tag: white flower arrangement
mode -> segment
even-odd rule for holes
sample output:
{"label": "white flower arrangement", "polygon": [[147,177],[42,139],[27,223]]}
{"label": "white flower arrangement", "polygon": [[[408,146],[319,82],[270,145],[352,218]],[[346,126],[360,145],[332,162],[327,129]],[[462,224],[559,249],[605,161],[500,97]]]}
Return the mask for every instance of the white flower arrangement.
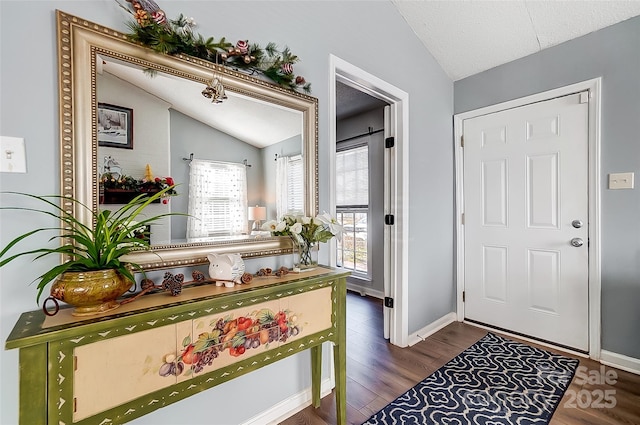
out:
{"label": "white flower arrangement", "polygon": [[289,236],[294,238],[298,243],[302,242],[308,245],[320,242],[326,242],[335,237],[340,240],[342,233],[342,226],[329,213],[323,212],[324,213],[314,217],[299,215],[286,214],[280,221],[273,220],[265,222],[262,227],[263,230],[270,231],[273,236]]}

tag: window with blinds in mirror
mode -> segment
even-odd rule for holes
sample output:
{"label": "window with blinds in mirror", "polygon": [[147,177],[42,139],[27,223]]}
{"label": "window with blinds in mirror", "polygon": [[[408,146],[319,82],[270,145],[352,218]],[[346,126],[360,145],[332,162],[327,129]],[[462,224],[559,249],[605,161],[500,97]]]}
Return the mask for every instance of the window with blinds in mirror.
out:
{"label": "window with blinds in mirror", "polygon": [[285,214],[302,214],[304,210],[304,165],[302,155],[296,155],[294,156],[285,156],[276,158],[276,206],[278,219],[282,218]]}
{"label": "window with blinds in mirror", "polygon": [[203,238],[243,235],[248,234],[247,197],[247,187],[246,168],[245,164],[202,160],[193,159],[190,164],[188,217],[187,222],[187,241],[191,243]]}

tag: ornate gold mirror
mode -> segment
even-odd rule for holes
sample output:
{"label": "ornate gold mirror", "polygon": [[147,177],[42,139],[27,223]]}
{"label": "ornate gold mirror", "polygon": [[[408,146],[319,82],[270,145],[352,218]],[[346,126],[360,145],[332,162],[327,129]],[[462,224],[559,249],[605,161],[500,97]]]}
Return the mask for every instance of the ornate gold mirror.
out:
{"label": "ornate gold mirror", "polygon": [[[141,177],[147,164],[162,177],[171,176],[176,183],[178,193],[166,204],[152,205],[154,215],[165,212],[187,212],[190,188],[189,177],[190,161],[199,158],[215,162],[241,164],[246,167],[247,207],[265,206],[268,219],[276,219],[275,199],[275,168],[278,156],[296,157],[302,164],[302,208],[306,215],[316,214],[318,202],[317,124],[318,104],[316,98],[281,88],[270,83],[194,57],[162,55],[128,41],[125,34],[58,11],[58,30],[61,163],[61,195],[74,198],[93,209],[106,208],[100,181],[115,166],[120,174]],[[155,229],[151,229],[151,250],[138,252],[130,259],[147,269],[194,265],[206,262],[206,254],[211,252],[240,253],[244,258],[282,254],[291,251],[290,238],[273,237],[248,230],[234,234],[209,234],[199,238],[187,237],[186,217],[172,217]],[[116,143],[105,143],[104,110],[110,113],[127,115],[133,130],[130,135],[116,134]],[[217,81],[221,81],[228,99],[220,104],[213,104],[201,92]],[[89,213],[68,202],[64,207],[85,223],[91,220]],[[192,118],[190,110],[230,126],[214,130],[215,124],[203,124],[199,118]],[[253,135],[241,135],[235,130],[254,130]],[[161,108],[147,109],[149,103],[161,104]],[[293,130],[282,132],[270,131],[288,128],[293,123]],[[271,140],[260,139],[267,134],[272,134]],[[155,91],[164,87],[167,95]],[[145,96],[158,102],[144,102]],[[182,100],[173,99],[172,95],[180,95]],[[248,146],[238,147],[245,140]]]}

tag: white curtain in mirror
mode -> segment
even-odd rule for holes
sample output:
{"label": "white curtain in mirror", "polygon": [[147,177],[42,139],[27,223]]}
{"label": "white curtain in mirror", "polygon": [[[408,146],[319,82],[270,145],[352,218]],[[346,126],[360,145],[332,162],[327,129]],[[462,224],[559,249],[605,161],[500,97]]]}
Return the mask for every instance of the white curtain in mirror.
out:
{"label": "white curtain in mirror", "polygon": [[187,241],[197,238],[240,235],[248,232],[246,166],[241,164],[193,159],[190,164],[188,217],[187,224]]}
{"label": "white curtain in mirror", "polygon": [[276,207],[278,220],[285,214],[302,214],[304,210],[304,195],[303,162],[301,154],[289,157],[278,157],[276,160]]}

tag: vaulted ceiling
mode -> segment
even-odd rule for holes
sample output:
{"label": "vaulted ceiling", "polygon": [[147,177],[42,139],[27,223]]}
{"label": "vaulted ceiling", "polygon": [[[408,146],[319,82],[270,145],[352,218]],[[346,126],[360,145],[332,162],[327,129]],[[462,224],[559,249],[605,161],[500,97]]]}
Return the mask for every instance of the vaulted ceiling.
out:
{"label": "vaulted ceiling", "polygon": [[576,0],[571,1],[553,0],[431,0],[424,1],[392,0],[400,13],[447,74],[454,81],[489,69],[630,18],[640,15],[640,0],[612,0],[598,1]]}
{"label": "vaulted ceiling", "polygon": [[[556,0],[391,0],[412,29],[450,78],[454,81],[497,66],[630,18],[640,15],[640,0],[610,0],[598,1],[576,0],[568,1]],[[263,146],[292,136],[300,128],[295,124],[299,118],[295,116],[286,116],[293,128],[282,125],[277,128],[278,133],[272,134],[275,128],[269,129],[269,125],[262,126],[254,119],[250,128],[255,131],[251,134],[240,133],[241,126],[236,126],[220,111],[233,109],[232,101],[226,102],[225,108],[218,107],[217,113],[196,117],[191,109],[183,106],[191,104],[194,96],[183,99],[188,90],[171,86],[177,82],[168,81],[166,85],[155,85],[168,88],[161,94],[156,94],[171,104],[176,109],[257,146]],[[383,102],[346,85],[337,84],[337,115],[339,119],[384,106]],[[272,114],[282,112],[275,110],[264,114],[269,122],[273,122]],[[145,90],[155,93],[156,89],[146,85]],[[118,74],[117,69],[110,68],[110,72]]]}
{"label": "vaulted ceiling", "polygon": [[[640,15],[640,0],[602,0],[598,1],[576,0],[569,1],[552,0],[391,0],[422,42],[451,79],[455,81],[486,70],[636,16]],[[337,118],[345,118],[380,107],[384,103],[345,84],[337,84]]]}

